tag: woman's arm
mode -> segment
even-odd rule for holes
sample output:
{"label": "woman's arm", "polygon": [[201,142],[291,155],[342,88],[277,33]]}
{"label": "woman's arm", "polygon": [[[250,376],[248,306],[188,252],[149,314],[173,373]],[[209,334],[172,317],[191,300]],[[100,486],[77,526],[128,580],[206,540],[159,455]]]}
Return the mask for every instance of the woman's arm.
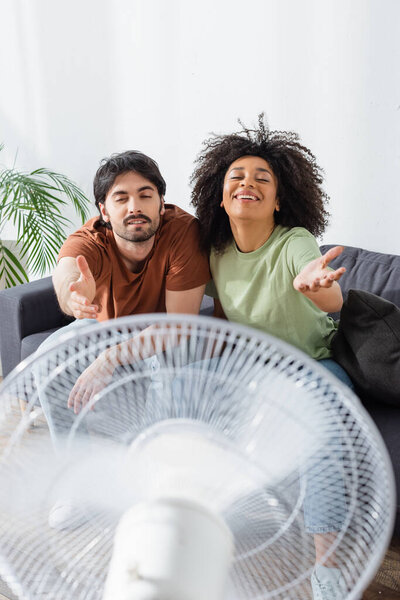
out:
{"label": "woman's arm", "polygon": [[337,282],[344,273],[346,269],[342,267],[333,271],[327,268],[328,263],[341,254],[343,250],[343,246],[336,246],[320,257],[312,261],[294,278],[293,283],[294,288],[308,298],[319,308],[325,312],[336,312],[341,309],[343,302],[342,292]]}

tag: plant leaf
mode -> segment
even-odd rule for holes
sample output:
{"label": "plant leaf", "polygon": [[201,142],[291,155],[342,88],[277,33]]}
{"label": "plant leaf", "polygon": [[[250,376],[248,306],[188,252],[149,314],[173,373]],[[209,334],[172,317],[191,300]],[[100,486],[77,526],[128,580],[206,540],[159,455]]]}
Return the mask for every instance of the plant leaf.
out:
{"label": "plant leaf", "polygon": [[12,251],[10,251],[0,240],[0,278],[5,277],[5,281],[6,287],[12,287],[19,283],[24,283],[30,281],[25,270],[21,263]]}
{"label": "plant leaf", "polygon": [[[66,237],[66,228],[73,223],[63,214],[65,205],[71,202],[76,212],[82,221],[86,220],[89,214],[90,202],[77,185],[64,175],[44,168],[40,168],[30,173],[23,173],[13,169],[5,169],[0,172],[0,226],[9,220],[17,229],[17,241],[21,249],[21,258],[26,257],[28,268],[35,274],[43,275],[46,270],[54,266],[58,252]],[[26,274],[18,260],[18,269],[26,279]],[[7,267],[7,276],[12,279],[11,268]]]}

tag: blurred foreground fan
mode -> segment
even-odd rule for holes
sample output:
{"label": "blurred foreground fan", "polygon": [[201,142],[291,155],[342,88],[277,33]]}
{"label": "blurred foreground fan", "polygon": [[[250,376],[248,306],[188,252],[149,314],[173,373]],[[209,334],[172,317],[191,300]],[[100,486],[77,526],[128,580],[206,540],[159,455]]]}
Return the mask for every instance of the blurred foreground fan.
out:
{"label": "blurred foreground fan", "polygon": [[[0,387],[0,575],[21,599],[188,600],[311,599],[310,577],[315,559],[313,538],[305,524],[305,510],[340,522],[326,549],[326,559],[333,555],[347,588],[343,598],[356,600],[374,576],[390,539],[394,515],[393,477],[387,453],[378,432],[356,397],[317,363],[286,344],[254,330],[218,320],[189,316],[146,315],[115,320],[66,335],[56,344],[21,364]],[[126,356],[125,365],[116,364],[112,377],[73,420],[66,399],[78,377],[103,350],[139,335],[150,358],[141,360]],[[61,499],[82,510],[84,517],[76,527],[59,530],[49,527],[49,511]],[[39,396],[52,406],[52,425],[57,437],[53,441],[40,418]],[[29,404],[21,418],[18,408],[21,399]]]}

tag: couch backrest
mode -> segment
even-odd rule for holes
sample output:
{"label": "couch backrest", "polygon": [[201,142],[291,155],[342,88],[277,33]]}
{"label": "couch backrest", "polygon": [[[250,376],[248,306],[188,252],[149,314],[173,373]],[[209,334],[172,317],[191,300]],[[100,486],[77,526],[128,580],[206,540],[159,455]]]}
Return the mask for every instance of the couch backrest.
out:
{"label": "couch backrest", "polygon": [[[342,266],[346,267],[346,272],[339,281],[345,299],[349,289],[358,289],[368,291],[384,298],[392,302],[400,307],[400,256],[375,252],[366,250],[360,248],[347,246],[341,255],[332,261],[330,265],[335,268]],[[324,253],[334,245],[324,245],[320,247],[321,253]]]}

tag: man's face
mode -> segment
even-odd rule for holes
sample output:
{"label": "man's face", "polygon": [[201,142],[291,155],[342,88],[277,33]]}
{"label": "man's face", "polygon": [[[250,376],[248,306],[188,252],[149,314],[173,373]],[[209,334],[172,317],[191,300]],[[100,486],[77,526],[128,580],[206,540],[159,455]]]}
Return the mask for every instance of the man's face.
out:
{"label": "man's face", "polygon": [[104,205],[100,203],[100,208],[103,220],[110,223],[115,236],[131,242],[145,242],[155,235],[160,223],[160,216],[165,212],[163,200],[160,196],[154,184],[136,172],[131,171],[117,176],[106,197]]}

